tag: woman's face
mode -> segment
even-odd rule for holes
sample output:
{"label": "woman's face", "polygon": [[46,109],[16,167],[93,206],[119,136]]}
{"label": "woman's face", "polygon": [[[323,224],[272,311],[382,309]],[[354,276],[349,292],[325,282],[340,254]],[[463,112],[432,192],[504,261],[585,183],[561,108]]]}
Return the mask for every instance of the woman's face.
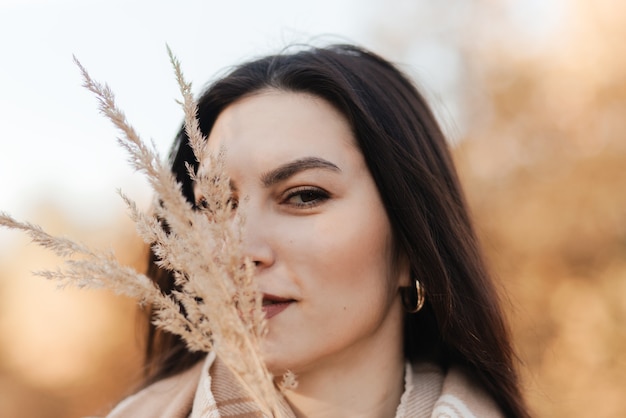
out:
{"label": "woman's face", "polygon": [[393,263],[391,228],[376,187],[346,119],[326,101],[309,94],[266,90],[238,101],[226,108],[219,116],[209,136],[209,146],[216,151],[223,147],[226,152],[225,168],[232,181],[234,197],[245,217],[244,245],[246,253],[256,264],[255,277],[264,296],[264,310],[269,321],[269,332],[263,346],[265,359],[271,371],[281,373],[287,369],[302,374],[325,367],[341,366],[353,361],[370,361],[390,349],[396,354],[402,351],[402,311],[398,287],[408,285],[408,269],[401,269]]}

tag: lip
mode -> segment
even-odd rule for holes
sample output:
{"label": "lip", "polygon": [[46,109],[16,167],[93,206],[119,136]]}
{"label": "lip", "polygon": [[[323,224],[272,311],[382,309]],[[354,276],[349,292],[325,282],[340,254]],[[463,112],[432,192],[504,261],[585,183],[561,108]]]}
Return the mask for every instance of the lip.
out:
{"label": "lip", "polygon": [[267,319],[269,319],[277,315],[289,307],[295,300],[274,295],[263,293],[263,304],[262,309],[265,314]]}

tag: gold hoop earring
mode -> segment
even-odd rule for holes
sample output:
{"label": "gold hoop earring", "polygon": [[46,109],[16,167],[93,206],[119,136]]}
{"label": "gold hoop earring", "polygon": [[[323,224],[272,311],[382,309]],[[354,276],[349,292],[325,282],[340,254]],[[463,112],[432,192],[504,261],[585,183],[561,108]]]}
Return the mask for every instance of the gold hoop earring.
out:
{"label": "gold hoop earring", "polygon": [[415,313],[419,312],[422,308],[424,304],[425,300],[425,293],[424,289],[419,280],[415,279],[412,286],[402,288],[402,300],[403,306],[407,313]]}

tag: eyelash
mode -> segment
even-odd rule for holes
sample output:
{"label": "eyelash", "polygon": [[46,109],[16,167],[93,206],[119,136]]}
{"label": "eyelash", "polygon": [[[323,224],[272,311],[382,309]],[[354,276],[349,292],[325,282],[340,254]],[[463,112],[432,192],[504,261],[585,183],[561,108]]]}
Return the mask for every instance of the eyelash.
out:
{"label": "eyelash", "polygon": [[[198,209],[210,210],[207,199],[203,197],[201,197],[201,198],[197,200],[195,204],[195,208]],[[239,201],[234,197],[232,197],[227,200],[227,204],[230,205],[232,210],[233,210],[237,209]]]}
{"label": "eyelash", "polygon": [[[322,189],[316,187],[302,186],[289,190],[281,203],[289,205],[298,208],[312,208],[322,203],[331,197],[329,193]],[[208,210],[208,201],[202,196],[195,204],[196,208]],[[290,202],[294,197],[301,196],[301,201],[303,195],[308,195],[314,199],[298,203]],[[238,205],[238,198],[233,197],[228,200],[233,210],[237,209]]]}
{"label": "eyelash", "polygon": [[[299,187],[289,190],[287,194],[282,203],[298,208],[311,208],[316,206],[322,203],[330,198],[329,193],[320,188],[307,186]],[[302,200],[303,195],[310,195],[307,197],[314,197],[311,200],[298,203],[291,202],[289,201],[295,197],[300,196],[300,200]]]}

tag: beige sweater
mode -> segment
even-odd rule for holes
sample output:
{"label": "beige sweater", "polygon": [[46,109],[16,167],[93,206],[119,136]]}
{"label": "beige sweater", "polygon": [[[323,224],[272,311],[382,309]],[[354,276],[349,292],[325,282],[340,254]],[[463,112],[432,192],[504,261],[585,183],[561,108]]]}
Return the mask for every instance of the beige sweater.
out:
{"label": "beige sweater", "polygon": [[[226,366],[211,353],[207,357],[205,361],[180,374],[157,382],[124,400],[109,414],[106,418],[235,418],[264,418],[256,406],[239,386]],[[466,418],[499,417],[503,416],[491,398],[459,371],[451,368],[445,376],[438,367],[428,364],[421,364],[416,366],[407,365],[405,377],[405,389],[396,412],[396,418]],[[285,405],[285,416],[294,417],[293,412]]]}

